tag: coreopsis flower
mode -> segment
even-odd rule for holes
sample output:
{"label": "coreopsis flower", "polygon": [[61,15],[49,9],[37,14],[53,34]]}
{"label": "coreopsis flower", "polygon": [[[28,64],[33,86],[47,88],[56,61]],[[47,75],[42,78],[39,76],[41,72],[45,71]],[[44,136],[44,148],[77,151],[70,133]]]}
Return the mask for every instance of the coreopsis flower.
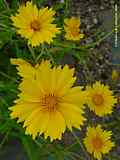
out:
{"label": "coreopsis flower", "polygon": [[113,81],[117,81],[119,77],[119,72],[117,70],[113,70],[112,72],[112,76],[111,77]]}
{"label": "coreopsis flower", "polygon": [[109,153],[111,149],[115,146],[114,141],[113,143],[111,139],[112,133],[111,131],[107,131],[102,129],[101,125],[97,125],[96,127],[88,127],[87,130],[86,137],[84,139],[84,143],[87,150],[90,154],[93,154],[94,158],[96,158],[98,160],[102,160],[102,155]]}
{"label": "coreopsis flower", "polygon": [[84,34],[80,33],[80,19],[75,17],[70,17],[72,18],[67,18],[64,20],[65,26],[64,24],[64,29],[66,33],[65,32],[65,37],[68,41],[69,40],[77,41],[83,38],[84,36]]}
{"label": "coreopsis flower", "polygon": [[117,101],[117,100],[113,95],[113,94],[112,90],[110,90],[108,85],[101,84],[98,80],[95,84],[92,85],[94,86],[87,86],[86,90],[87,94],[87,102],[88,106],[90,109],[90,110],[95,112],[96,114],[96,115],[100,116],[104,116],[108,114],[111,114],[113,110],[113,108],[115,104]]}
{"label": "coreopsis flower", "polygon": [[55,12],[52,8],[48,9],[48,7],[42,8],[43,9],[38,9],[37,6],[32,4],[32,2],[27,2],[25,6],[23,5],[18,9],[18,13],[14,16],[12,14],[11,19],[13,23],[14,27],[16,27],[16,29],[17,33],[21,35],[23,37],[27,39],[28,39],[28,44],[32,45],[33,46],[37,46],[45,42],[46,42],[49,44],[52,42],[54,37],[56,37],[56,34],[60,32],[59,28],[56,27],[56,24],[53,24]]}
{"label": "coreopsis flower", "polygon": [[50,137],[51,141],[55,139],[61,139],[63,133],[64,133],[67,127],[70,131],[74,127],[79,129],[83,123],[85,119],[83,115],[83,105],[85,102],[86,92],[82,91],[81,87],[77,86],[73,88],[73,85],[76,79],[74,75],[74,69],[70,69],[67,64],[63,68],[60,66],[56,67],[52,67],[49,61],[43,61],[35,66],[33,66],[27,62],[23,60],[19,59],[11,59],[12,64],[16,65],[20,76],[22,77],[22,81],[19,86],[20,94],[17,96],[19,97],[15,102],[16,104],[10,108],[11,112],[11,118],[17,118],[19,122],[24,122],[24,126],[26,129],[26,134],[32,135],[33,139],[38,135],[44,134],[45,138]]}

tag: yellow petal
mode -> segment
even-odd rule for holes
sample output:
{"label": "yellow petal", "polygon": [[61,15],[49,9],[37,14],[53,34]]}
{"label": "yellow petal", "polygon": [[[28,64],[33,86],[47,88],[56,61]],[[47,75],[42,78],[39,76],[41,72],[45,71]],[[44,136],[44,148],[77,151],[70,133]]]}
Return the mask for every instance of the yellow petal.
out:
{"label": "yellow petal", "polygon": [[61,103],[59,107],[59,110],[62,114],[65,120],[66,125],[71,131],[73,126],[74,127],[75,127],[79,129],[80,127],[80,125],[82,125],[85,119],[82,114],[83,114],[83,111],[78,107],[73,104]]}
{"label": "yellow petal", "polygon": [[64,119],[60,112],[57,111],[53,113],[50,113],[50,116],[47,128],[45,132],[45,136],[47,139],[48,135],[51,139],[52,142],[54,139],[61,139],[62,133],[64,133],[65,129],[66,128]]}

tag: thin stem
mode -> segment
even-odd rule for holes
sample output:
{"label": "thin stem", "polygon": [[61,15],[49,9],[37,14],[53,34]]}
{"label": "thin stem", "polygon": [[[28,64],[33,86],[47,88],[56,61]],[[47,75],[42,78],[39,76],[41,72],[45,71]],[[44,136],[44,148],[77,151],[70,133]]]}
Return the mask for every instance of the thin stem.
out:
{"label": "thin stem", "polygon": [[54,60],[50,52],[49,53],[46,47],[45,49],[47,54],[51,60],[53,64],[55,64]]}
{"label": "thin stem", "polygon": [[70,157],[70,159],[75,160],[77,159],[72,155],[70,154],[66,156]]}
{"label": "thin stem", "polygon": [[74,137],[75,138],[77,142],[80,146],[83,152],[88,159],[89,160],[90,160],[90,158],[85,149],[82,143],[79,138],[78,138],[74,132],[71,132]]}
{"label": "thin stem", "polygon": [[68,151],[69,150],[77,144],[79,143],[76,142],[71,145],[65,148],[65,151]]}
{"label": "thin stem", "polygon": [[69,10],[70,0],[65,0],[65,6],[64,17],[65,17],[69,14]]}
{"label": "thin stem", "polygon": [[67,152],[69,153],[78,159],[83,157],[80,156],[82,155],[80,155],[74,152]]}
{"label": "thin stem", "polygon": [[33,141],[41,148],[42,146],[42,144],[36,140]]}
{"label": "thin stem", "polygon": [[33,48],[29,45],[28,44],[29,51],[30,51],[34,61],[36,62],[36,56]]}
{"label": "thin stem", "polygon": [[67,44],[63,44],[58,42],[55,42],[53,45],[57,47],[69,48],[74,49],[78,49],[79,50],[84,49],[88,47],[87,45],[85,46],[86,45],[82,46],[72,46],[68,44],[67,46]]}
{"label": "thin stem", "polygon": [[0,74],[6,78],[12,80],[10,81],[19,82],[17,80],[12,78],[12,77],[9,76],[5,73],[1,71],[0,70]]}
{"label": "thin stem", "polygon": [[8,28],[8,26],[4,24],[0,23],[0,26],[4,28]]}
{"label": "thin stem", "polygon": [[41,52],[40,53],[35,60],[36,64],[40,59],[41,57],[44,53],[44,45],[42,45],[41,48]]}
{"label": "thin stem", "polygon": [[2,105],[3,103],[3,105],[8,107],[9,106],[5,99],[4,98],[3,99],[1,95],[0,100]]}
{"label": "thin stem", "polygon": [[6,7],[6,9],[9,9],[9,6],[6,0],[4,0],[4,3]]}
{"label": "thin stem", "polygon": [[5,135],[3,139],[0,144],[0,149],[1,149],[7,138],[9,134],[10,130],[5,134]]}
{"label": "thin stem", "polygon": [[13,11],[14,13],[14,9],[9,8],[9,9],[1,11],[0,14],[0,15],[8,13],[7,14],[9,13],[10,15]]}
{"label": "thin stem", "polygon": [[[92,46],[90,47],[95,47],[96,45],[100,43],[107,38],[112,35],[115,31],[115,29],[112,29],[112,31],[108,33],[103,37],[96,42],[91,45],[86,46],[88,47]],[[120,28],[120,25],[117,27]]]}
{"label": "thin stem", "polygon": [[9,15],[1,14],[0,12],[0,18],[2,19],[9,18]]}
{"label": "thin stem", "polygon": [[3,31],[4,28],[5,32],[7,30],[10,32],[15,32],[15,29],[11,28],[8,26],[4,24],[0,23],[0,27]]}
{"label": "thin stem", "polygon": [[51,60],[54,65],[55,63],[53,57],[48,51],[47,54]]}
{"label": "thin stem", "polygon": [[10,89],[9,91],[10,91],[17,94],[20,92],[14,89]]}

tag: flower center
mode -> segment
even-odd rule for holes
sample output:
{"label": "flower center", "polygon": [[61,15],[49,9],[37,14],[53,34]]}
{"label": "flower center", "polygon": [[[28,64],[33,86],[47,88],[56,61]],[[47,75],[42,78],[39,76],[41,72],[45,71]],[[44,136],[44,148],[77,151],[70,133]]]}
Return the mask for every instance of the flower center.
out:
{"label": "flower center", "polygon": [[102,105],[104,103],[104,99],[102,95],[98,94],[95,94],[92,99],[94,104],[97,105]]}
{"label": "flower center", "polygon": [[58,106],[59,98],[52,94],[48,94],[50,95],[45,95],[41,100],[41,104],[43,108],[41,108],[45,111],[47,111],[52,112],[56,110]]}
{"label": "flower center", "polygon": [[101,138],[97,136],[93,138],[92,141],[93,148],[97,150],[101,149],[103,146],[103,142]]}
{"label": "flower center", "polygon": [[74,37],[79,35],[79,28],[77,28],[71,27],[71,33]]}
{"label": "flower center", "polygon": [[41,27],[41,25],[39,21],[38,20],[34,20],[31,24],[31,29],[33,29],[35,31],[40,31]]}

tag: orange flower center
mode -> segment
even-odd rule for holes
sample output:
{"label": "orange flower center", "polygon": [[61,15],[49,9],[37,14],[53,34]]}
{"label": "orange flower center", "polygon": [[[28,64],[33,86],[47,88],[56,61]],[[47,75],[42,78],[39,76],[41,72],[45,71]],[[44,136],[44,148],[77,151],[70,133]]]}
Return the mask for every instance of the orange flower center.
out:
{"label": "orange flower center", "polygon": [[79,28],[75,28],[71,27],[71,34],[75,37],[79,35]]}
{"label": "orange flower center", "polygon": [[101,138],[97,136],[93,138],[92,141],[93,148],[97,150],[101,149],[103,146],[103,142]]}
{"label": "orange flower center", "polygon": [[35,31],[40,31],[41,29],[41,25],[39,21],[38,20],[34,20],[31,24],[31,29],[33,29]]}
{"label": "orange flower center", "polygon": [[104,103],[104,99],[102,95],[98,94],[95,94],[92,98],[93,103],[96,105],[98,105],[98,106],[103,104]]}
{"label": "orange flower center", "polygon": [[43,108],[41,108],[45,111],[53,112],[54,111],[57,109],[59,101],[59,98],[52,94],[48,94],[50,95],[45,95],[41,100],[41,104]]}

